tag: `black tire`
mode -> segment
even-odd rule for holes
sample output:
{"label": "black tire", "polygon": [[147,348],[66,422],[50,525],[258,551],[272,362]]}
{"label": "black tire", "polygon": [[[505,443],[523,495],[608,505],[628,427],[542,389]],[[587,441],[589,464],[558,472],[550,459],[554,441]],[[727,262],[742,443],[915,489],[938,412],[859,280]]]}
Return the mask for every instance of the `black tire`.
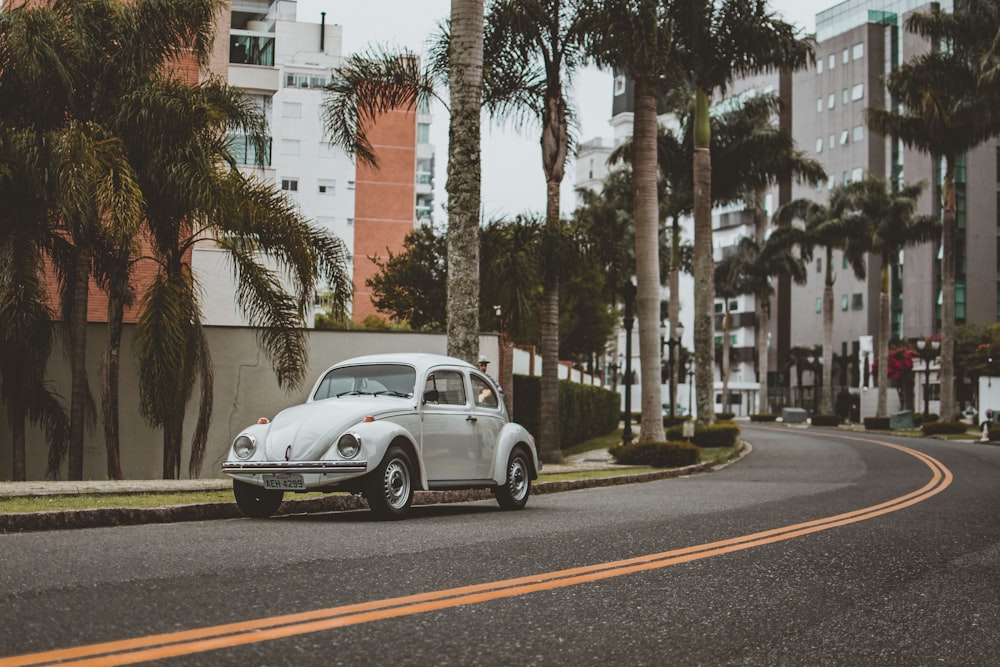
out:
{"label": "black tire", "polygon": [[239,508],[244,515],[251,518],[264,518],[269,517],[276,513],[282,502],[284,491],[268,489],[237,480],[233,481],[233,489],[236,502]]}
{"label": "black tire", "polygon": [[521,449],[517,449],[512,452],[508,461],[506,480],[504,484],[494,489],[494,494],[499,505],[502,510],[519,510],[525,506],[529,498],[531,485],[531,470],[527,455]]}
{"label": "black tire", "polygon": [[413,465],[409,454],[401,447],[391,446],[378,467],[366,480],[364,494],[370,509],[377,518],[385,520],[395,520],[403,518],[408,514],[414,495]]}

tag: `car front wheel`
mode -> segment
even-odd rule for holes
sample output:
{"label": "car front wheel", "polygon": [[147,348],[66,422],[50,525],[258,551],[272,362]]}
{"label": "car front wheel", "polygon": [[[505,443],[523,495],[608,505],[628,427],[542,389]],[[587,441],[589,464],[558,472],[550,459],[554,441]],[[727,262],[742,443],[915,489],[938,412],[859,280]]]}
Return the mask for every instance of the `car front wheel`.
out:
{"label": "car front wheel", "polygon": [[266,518],[276,513],[283,500],[283,491],[268,489],[234,479],[233,486],[234,494],[237,505],[244,515],[251,518]]}
{"label": "car front wheel", "polygon": [[530,492],[531,481],[530,476],[530,469],[527,457],[523,451],[519,449],[511,453],[507,467],[507,474],[505,483],[494,490],[494,494],[501,509],[506,510],[517,510],[522,508],[526,505]]}
{"label": "car front wheel", "polygon": [[393,445],[387,452],[380,465],[371,475],[367,481],[364,493],[370,509],[378,518],[390,520],[403,518],[408,512],[412,502],[414,493],[413,476],[413,467],[410,457],[404,449]]}

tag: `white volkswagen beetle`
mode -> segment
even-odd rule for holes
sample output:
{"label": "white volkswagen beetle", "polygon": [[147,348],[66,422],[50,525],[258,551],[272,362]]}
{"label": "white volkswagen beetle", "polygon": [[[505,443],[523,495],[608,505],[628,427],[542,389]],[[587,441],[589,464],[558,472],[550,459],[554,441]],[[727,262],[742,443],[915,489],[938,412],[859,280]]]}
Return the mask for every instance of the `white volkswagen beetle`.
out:
{"label": "white volkswagen beetle", "polygon": [[463,360],[432,354],[381,354],[350,359],[332,366],[317,381],[305,403],[281,411],[269,422],[264,419],[238,433],[221,470],[234,478],[234,495],[241,512],[250,517],[267,517],[277,512],[285,492],[346,491],[363,494],[371,510],[380,518],[400,519],[409,511],[415,490],[491,489],[502,509],[522,509],[528,500],[531,484],[541,467],[533,438],[522,426],[509,421],[499,390],[491,378]]}

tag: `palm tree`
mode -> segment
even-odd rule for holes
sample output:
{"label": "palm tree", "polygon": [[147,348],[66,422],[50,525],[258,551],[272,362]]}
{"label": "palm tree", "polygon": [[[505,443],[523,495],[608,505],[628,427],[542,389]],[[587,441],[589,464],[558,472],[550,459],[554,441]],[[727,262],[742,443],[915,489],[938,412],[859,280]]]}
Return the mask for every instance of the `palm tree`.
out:
{"label": "palm tree", "polygon": [[797,37],[795,26],[776,19],[769,11],[766,0],[678,0],[672,7],[675,36],[673,65],[688,81],[695,94],[695,110],[693,124],[694,159],[693,164],[694,204],[695,344],[698,420],[707,423],[714,421],[712,368],[714,299],[711,214],[712,180],[710,102],[715,92],[723,92],[734,76],[778,69],[796,69],[806,64],[813,55],[811,41]]}
{"label": "palm tree", "polygon": [[642,418],[638,440],[662,441],[664,437],[660,376],[661,354],[659,339],[660,286],[659,267],[659,213],[657,179],[657,102],[660,92],[660,79],[668,72],[673,44],[673,21],[669,14],[672,3],[665,0],[583,0],[581,8],[581,18],[588,54],[598,66],[613,68],[629,77],[635,83],[632,176],[634,209],[637,292],[636,309],[638,318],[642,395]]}
{"label": "palm tree", "polygon": [[907,30],[929,39],[936,48],[907,62],[888,77],[888,88],[895,104],[902,106],[902,111],[871,108],[865,110],[866,122],[873,131],[894,137],[907,146],[929,154],[935,161],[943,159],[941,250],[941,417],[948,420],[955,412],[954,375],[956,248],[957,229],[955,187],[956,165],[961,156],[1000,132],[1000,93],[994,83],[997,36],[1000,32],[1000,7],[991,0],[968,0],[956,4],[954,13],[949,14],[936,7],[929,12],[911,14],[906,21]]}
{"label": "palm tree", "polygon": [[[766,317],[770,316],[770,300],[774,293],[772,278],[784,275],[798,284],[804,284],[806,280],[806,271],[803,260],[794,256],[787,238],[779,234],[774,234],[761,244],[755,238],[743,237],[736,246],[735,252],[717,265],[716,270],[717,286],[721,284],[725,291],[721,293],[726,303],[724,319],[723,345],[727,346],[729,318],[728,305],[729,297],[750,294],[755,300],[758,317],[762,314]],[[768,404],[766,374],[766,338],[761,335],[766,322],[758,321],[756,335],[760,382],[758,402],[762,409]],[[723,377],[723,404],[728,411],[728,368]],[[728,367],[728,357],[724,351],[723,364]]]}
{"label": "palm tree", "polygon": [[481,196],[480,118],[483,91],[484,0],[452,0],[449,26],[445,37],[438,42],[427,69],[421,69],[419,58],[408,50],[397,53],[375,50],[351,56],[336,68],[323,105],[323,122],[332,142],[372,167],[379,166],[367,136],[368,131],[381,115],[393,109],[414,109],[439,97],[436,91],[446,83],[450,93],[448,177],[446,187],[448,198],[448,246],[447,325],[449,354],[474,363],[478,354],[479,312],[479,225]]}
{"label": "palm tree", "polygon": [[[823,248],[825,265],[822,305],[823,315],[823,333],[822,352],[823,386],[829,389],[821,395],[819,411],[824,415],[833,414],[833,398],[829,390],[832,386],[833,355],[834,287],[836,275],[833,269],[833,250],[838,249],[842,250],[856,277],[861,280],[866,276],[865,254],[867,247],[861,240],[867,237],[867,230],[863,219],[849,215],[851,203],[845,192],[845,186],[838,186],[830,191],[828,207],[807,198],[795,200],[779,208],[774,217],[774,222],[779,228],[774,237],[785,243],[798,245],[804,261],[811,262],[817,247]],[[803,228],[792,227],[795,220],[804,222]]]}
{"label": "palm tree", "polygon": [[877,416],[887,417],[888,361],[890,330],[890,270],[899,266],[901,252],[907,247],[931,241],[940,230],[939,223],[930,216],[914,216],[924,185],[920,184],[902,186],[898,192],[891,192],[888,183],[882,178],[867,175],[864,179],[845,186],[843,193],[849,204],[851,210],[848,215],[857,216],[868,231],[865,241],[868,251],[877,255],[881,260],[880,294],[877,361],[878,365],[878,399]]}
{"label": "palm tree", "polygon": [[[562,225],[560,214],[560,191],[571,141],[569,129],[570,113],[564,91],[568,80],[582,63],[582,46],[579,33],[579,16],[574,10],[574,3],[567,0],[494,0],[488,9],[485,50],[489,73],[487,101],[492,117],[519,119],[526,115],[541,122],[542,163],[547,185],[546,225],[552,235],[558,236]],[[560,277],[556,261],[545,263],[541,328],[542,366],[540,420],[540,446],[543,461],[555,463],[561,462],[559,412],[559,299]]]}

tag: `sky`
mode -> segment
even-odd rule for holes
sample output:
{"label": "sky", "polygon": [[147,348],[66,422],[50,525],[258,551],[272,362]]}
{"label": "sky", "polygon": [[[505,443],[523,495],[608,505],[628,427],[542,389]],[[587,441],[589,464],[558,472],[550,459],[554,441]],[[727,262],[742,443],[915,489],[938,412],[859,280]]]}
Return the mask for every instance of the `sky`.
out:
{"label": "sky", "polygon": [[[451,0],[297,0],[298,21],[320,23],[320,12],[326,12],[326,22],[343,25],[343,56],[364,50],[369,45],[404,47],[422,54],[428,37],[434,33],[438,23],[449,17]],[[533,124],[517,130],[484,120],[482,130],[482,209],[487,220],[524,214],[541,216],[545,209],[545,184],[538,137],[541,129]],[[614,136],[609,126],[612,96],[612,77],[609,72],[588,68],[577,73],[568,96],[573,98],[579,121],[578,140],[585,141],[599,136],[609,140]],[[443,222],[446,218],[444,210],[447,150],[448,118],[443,106],[432,109],[431,141],[436,151],[435,200],[434,220]],[[816,13],[838,4],[837,0],[771,0],[770,5],[773,11],[784,19],[801,27],[806,34],[814,31]],[[576,207],[573,187],[575,168],[572,162],[567,167],[561,195],[561,209],[567,214]]]}

